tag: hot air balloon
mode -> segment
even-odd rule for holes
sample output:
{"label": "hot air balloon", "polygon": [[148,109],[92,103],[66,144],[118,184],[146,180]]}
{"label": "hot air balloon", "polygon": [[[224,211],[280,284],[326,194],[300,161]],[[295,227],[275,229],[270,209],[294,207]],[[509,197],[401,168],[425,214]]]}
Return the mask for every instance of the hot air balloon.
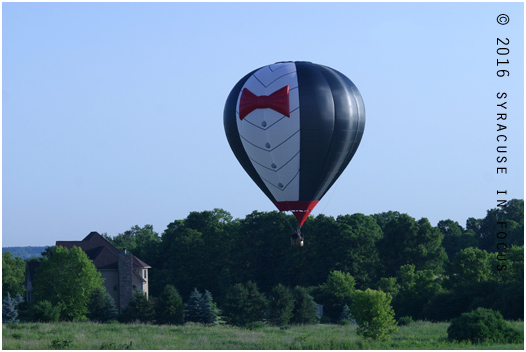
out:
{"label": "hot air balloon", "polygon": [[227,98],[224,110],[224,128],[230,147],[245,171],[280,211],[292,211],[299,224],[297,233],[311,212],[348,165],[357,150],[364,131],[365,121],[365,109],[361,95],[353,82],[341,73],[329,67],[309,62],[297,61],[293,62],[280,62],[262,67],[249,73],[236,84]]}

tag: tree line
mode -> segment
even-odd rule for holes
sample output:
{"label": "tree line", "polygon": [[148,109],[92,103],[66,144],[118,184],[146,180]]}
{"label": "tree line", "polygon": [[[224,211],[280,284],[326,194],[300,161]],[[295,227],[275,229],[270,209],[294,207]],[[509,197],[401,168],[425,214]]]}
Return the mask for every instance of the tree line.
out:
{"label": "tree line", "polygon": [[[317,303],[323,305],[325,318],[338,323],[346,307],[352,307],[357,292],[372,290],[388,294],[397,319],[404,317],[437,321],[451,320],[463,313],[481,307],[499,310],[506,319],[523,319],[523,247],[524,243],[523,200],[514,199],[497,208],[488,210],[483,219],[468,218],[465,227],[452,220],[443,220],[433,227],[425,217],[418,220],[407,214],[391,211],[371,215],[355,214],[335,217],[322,215],[309,217],[302,228],[306,243],[304,247],[290,246],[289,237],[295,229],[295,216],[277,212],[253,212],[242,219],[235,219],[224,209],[188,213],[187,218],[171,222],[160,236],[151,225],[133,227],[115,237],[103,236],[120,250],[124,248],[151,266],[149,280],[151,297],[160,298],[167,286],[173,287],[187,301],[194,291],[209,292],[217,308],[228,316],[234,308],[228,305],[234,288],[255,286],[266,302],[264,311],[266,315],[257,319],[268,321],[273,292],[281,285],[288,291],[302,290]],[[12,296],[22,289],[15,270],[3,280],[3,292],[10,292]],[[4,267],[20,267],[20,259],[3,254]]]}
{"label": "tree line", "polygon": [[19,257],[24,260],[29,259],[33,257],[39,257],[43,251],[48,247],[46,246],[26,246],[22,247],[18,246],[19,247],[2,247],[2,252],[8,252],[12,253],[13,257]]}

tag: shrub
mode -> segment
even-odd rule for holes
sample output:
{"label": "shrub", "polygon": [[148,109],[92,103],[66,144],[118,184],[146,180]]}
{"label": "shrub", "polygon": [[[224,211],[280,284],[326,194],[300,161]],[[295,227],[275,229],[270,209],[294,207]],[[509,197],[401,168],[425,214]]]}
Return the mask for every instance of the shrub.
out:
{"label": "shrub", "polygon": [[68,349],[70,348],[73,341],[70,339],[65,339],[63,340],[59,339],[55,339],[51,342],[50,347],[50,348],[55,349]]}
{"label": "shrub", "polygon": [[414,322],[412,317],[410,316],[405,316],[398,319],[398,325],[401,326],[406,326],[412,324]]}
{"label": "shrub", "polygon": [[352,314],[358,325],[357,333],[367,338],[378,339],[387,339],[391,333],[398,331],[394,317],[394,312],[391,304],[391,296],[383,292],[369,289],[365,291],[356,291],[353,295],[353,303],[351,307]]}
{"label": "shrub", "polygon": [[22,339],[24,336],[25,335],[20,332],[16,332],[11,335],[13,339],[18,340]]}
{"label": "shrub", "polygon": [[108,342],[103,342],[100,348],[102,350],[124,350],[131,349],[132,345],[131,343],[129,344],[124,343]]}
{"label": "shrub", "polygon": [[484,308],[478,308],[468,313],[464,313],[459,317],[453,319],[447,331],[449,340],[466,341],[470,341],[474,343],[478,343],[486,341],[497,343],[521,343],[523,338],[521,332],[511,327],[504,319],[500,312]]}
{"label": "shrub", "polygon": [[44,300],[34,303],[30,308],[30,313],[34,321],[43,322],[56,322],[59,320],[61,312],[61,305],[52,305],[51,301]]}

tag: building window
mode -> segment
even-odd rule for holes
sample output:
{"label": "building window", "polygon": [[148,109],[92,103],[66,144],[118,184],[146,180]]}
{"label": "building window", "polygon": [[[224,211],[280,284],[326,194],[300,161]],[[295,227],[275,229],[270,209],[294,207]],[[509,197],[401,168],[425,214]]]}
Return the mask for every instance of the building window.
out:
{"label": "building window", "polygon": [[145,269],[143,271],[143,275],[145,276],[143,276],[146,280],[147,276],[147,270]]}

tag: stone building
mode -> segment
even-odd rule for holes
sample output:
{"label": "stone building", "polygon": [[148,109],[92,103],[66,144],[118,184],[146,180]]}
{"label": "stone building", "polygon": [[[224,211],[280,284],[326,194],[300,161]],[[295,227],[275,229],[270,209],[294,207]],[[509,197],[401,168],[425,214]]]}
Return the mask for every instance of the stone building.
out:
{"label": "stone building", "polygon": [[[148,270],[150,266],[132,254],[120,251],[110,243],[97,232],[92,232],[81,241],[57,241],[55,246],[62,246],[70,249],[75,246],[81,248],[92,261],[104,280],[104,285],[108,293],[111,295],[120,311],[121,311],[128,305],[134,291],[138,290],[142,292],[148,297]],[[26,285],[27,295],[28,302],[31,300],[32,278],[35,272],[35,265],[40,263],[27,263],[32,265],[28,266],[28,277]]]}

